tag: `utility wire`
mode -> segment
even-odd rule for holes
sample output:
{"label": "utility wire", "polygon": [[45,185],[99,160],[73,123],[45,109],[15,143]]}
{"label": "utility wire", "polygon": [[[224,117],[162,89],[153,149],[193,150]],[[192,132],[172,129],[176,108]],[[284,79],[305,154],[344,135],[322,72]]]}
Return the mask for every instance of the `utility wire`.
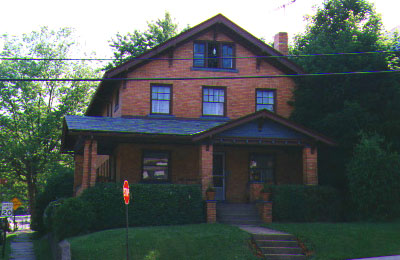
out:
{"label": "utility wire", "polygon": [[399,73],[400,70],[385,70],[383,71],[366,71],[346,72],[324,73],[295,74],[264,75],[256,76],[237,76],[203,77],[165,77],[143,78],[75,78],[56,78],[58,79],[50,78],[0,78],[0,82],[13,82],[36,81],[34,82],[42,81],[46,81],[50,82],[52,81],[65,82],[100,81],[141,81],[172,80],[176,81],[181,80],[212,80],[229,79],[233,80],[238,79],[250,79],[273,78],[281,78],[286,77],[290,78],[326,76],[336,76],[359,75],[384,74]]}
{"label": "utility wire", "polygon": [[[136,60],[186,60],[219,59],[223,58],[226,59],[246,59],[269,58],[281,58],[286,57],[286,58],[309,57],[317,57],[334,56],[357,55],[380,54],[385,54],[400,53],[400,50],[394,50],[390,51],[377,51],[359,52],[337,53],[306,54],[292,55],[258,56],[244,56],[222,57],[206,57],[201,59],[197,58],[148,58],[134,57],[127,60],[127,61]],[[119,59],[115,58],[32,58],[10,57],[0,57],[0,60],[21,61],[29,61],[33,60],[34,61],[104,61],[121,60],[125,60],[122,58]]]}

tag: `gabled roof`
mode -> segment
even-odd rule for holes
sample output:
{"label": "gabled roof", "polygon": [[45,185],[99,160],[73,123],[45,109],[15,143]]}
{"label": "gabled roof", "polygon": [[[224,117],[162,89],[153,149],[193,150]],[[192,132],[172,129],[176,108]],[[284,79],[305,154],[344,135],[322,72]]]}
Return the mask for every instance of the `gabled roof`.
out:
{"label": "gabled roof", "polygon": [[[335,146],[336,142],[329,138],[322,135],[303,126],[267,110],[261,110],[256,112],[242,117],[214,127],[200,133],[193,137],[193,141],[197,141],[219,135],[222,133],[227,132],[239,126],[241,126],[250,122],[257,121],[262,129],[263,120],[270,120],[274,123],[278,124],[296,132],[307,137],[323,143],[329,145]],[[265,134],[264,132],[259,134]]]}
{"label": "gabled roof", "polygon": [[[186,41],[216,25],[222,26],[231,31],[231,33],[240,38],[248,44],[269,56],[283,56],[280,52],[268,45],[237,25],[221,14],[219,14],[186,31],[174,37],[159,45],[130,61],[128,61],[118,66],[107,71],[104,76],[106,78],[114,77],[119,74],[127,71],[146,61],[146,59],[150,59],[157,55]],[[302,69],[296,64],[283,57],[279,58],[279,62],[290,70],[295,73],[301,73]]]}
{"label": "gabled roof", "polygon": [[[206,31],[217,27],[224,30],[224,33],[226,33],[244,46],[250,49],[259,56],[283,56],[278,58],[268,59],[269,62],[288,73],[294,74],[303,73],[303,70],[298,65],[284,57],[281,53],[237,25],[221,14],[219,14],[182,33],[153,48],[139,56],[105,72],[103,78],[117,78],[122,76],[127,72],[132,70],[150,61],[160,55],[164,54],[182,44],[194,38],[198,35]],[[99,85],[86,111],[85,115],[93,115],[92,111],[97,99],[101,100],[100,95],[107,95],[107,90],[103,90],[107,86],[109,86],[113,83],[102,81]]]}

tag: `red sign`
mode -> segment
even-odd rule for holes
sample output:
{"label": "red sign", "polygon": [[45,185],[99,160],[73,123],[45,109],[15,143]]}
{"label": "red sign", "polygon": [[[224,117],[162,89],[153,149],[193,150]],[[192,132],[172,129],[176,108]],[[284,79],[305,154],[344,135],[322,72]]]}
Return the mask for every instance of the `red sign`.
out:
{"label": "red sign", "polygon": [[129,192],[129,185],[127,180],[124,181],[123,190],[123,194],[126,206],[127,204],[128,206],[130,197]]}

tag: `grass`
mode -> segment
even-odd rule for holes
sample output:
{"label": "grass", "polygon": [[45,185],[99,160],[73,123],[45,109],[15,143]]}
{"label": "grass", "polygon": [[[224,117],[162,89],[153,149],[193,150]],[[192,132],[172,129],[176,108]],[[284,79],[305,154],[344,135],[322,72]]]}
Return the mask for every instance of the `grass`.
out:
{"label": "grass", "polygon": [[[200,224],[196,225],[151,227],[129,228],[129,249],[130,259],[143,259],[147,260],[154,259],[160,260],[169,259],[173,260],[180,259],[230,259],[259,259],[252,252],[249,246],[249,241],[250,235],[236,227],[219,224]],[[126,254],[125,229],[114,229],[94,233],[68,239],[71,245],[72,258],[77,260],[102,259],[126,259]]]}
{"label": "grass", "polygon": [[0,246],[0,259],[4,260],[9,259],[9,255],[11,251],[11,247],[10,245],[12,240],[15,238],[16,234],[11,233],[7,233],[6,244],[5,251],[5,255],[3,259],[2,256],[3,245]]}
{"label": "grass", "polygon": [[265,225],[266,227],[287,232],[297,236],[313,254],[312,259],[324,259],[337,260],[353,258],[361,258],[394,255],[400,255],[400,220],[399,222],[383,223],[280,223],[276,223]]}
{"label": "grass", "polygon": [[32,235],[34,250],[35,255],[37,259],[44,260],[52,260],[52,256],[50,244],[48,240],[47,236],[44,236],[40,237],[37,232],[34,232]]}

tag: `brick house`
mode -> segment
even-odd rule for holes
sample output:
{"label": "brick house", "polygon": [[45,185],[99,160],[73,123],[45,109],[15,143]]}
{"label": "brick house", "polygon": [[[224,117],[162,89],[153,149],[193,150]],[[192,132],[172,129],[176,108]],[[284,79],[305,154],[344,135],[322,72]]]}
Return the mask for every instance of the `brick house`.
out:
{"label": "brick house", "polygon": [[256,200],[262,183],[316,185],[318,181],[317,170],[317,153],[319,145],[334,145],[333,141],[288,119],[293,108],[289,105],[296,82],[290,77],[267,77],[271,75],[298,74],[303,72],[298,66],[284,57],[288,50],[287,33],[277,33],[273,49],[220,14],[157,46],[139,57],[105,72],[103,81],[99,85],[84,116],[65,116],[61,150],[74,153],[75,163],[74,193],[78,195],[85,189],[101,181],[121,182],[125,179],[132,183],[142,182],[149,183],[167,182],[181,184],[200,184],[203,192],[210,186],[214,186],[217,192],[216,199],[236,203],[246,203]]}

